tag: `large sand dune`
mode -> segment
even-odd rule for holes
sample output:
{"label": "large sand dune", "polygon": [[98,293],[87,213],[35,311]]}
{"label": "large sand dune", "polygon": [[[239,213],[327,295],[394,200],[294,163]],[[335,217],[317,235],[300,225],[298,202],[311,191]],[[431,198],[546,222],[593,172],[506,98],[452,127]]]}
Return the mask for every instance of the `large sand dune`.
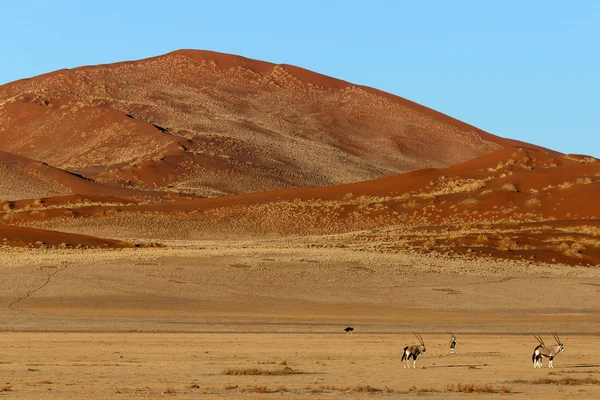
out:
{"label": "large sand dune", "polygon": [[0,150],[27,157],[107,183],[142,189],[171,189],[203,195],[236,194],[294,187],[324,186],[367,180],[428,167],[447,167],[515,143],[495,136],[462,122],[394,95],[342,81],[289,65],[279,65],[213,52],[187,50],[139,61],[64,70],[0,86]]}
{"label": "large sand dune", "polygon": [[322,246],[320,235],[336,235],[335,245],[329,237],[326,245],[368,248],[391,252],[410,251],[427,253],[433,251],[450,256],[523,259],[543,262],[592,265],[600,264],[600,239],[599,210],[594,199],[600,198],[600,162],[591,157],[562,155],[531,148],[511,147],[444,169],[426,169],[377,180],[323,188],[304,188],[222,197],[142,204],[137,203],[97,204],[79,203],[56,208],[30,210],[16,202],[10,213],[3,216],[6,223],[128,240],[200,240],[218,237],[232,239],[294,237],[311,236],[314,246]]}

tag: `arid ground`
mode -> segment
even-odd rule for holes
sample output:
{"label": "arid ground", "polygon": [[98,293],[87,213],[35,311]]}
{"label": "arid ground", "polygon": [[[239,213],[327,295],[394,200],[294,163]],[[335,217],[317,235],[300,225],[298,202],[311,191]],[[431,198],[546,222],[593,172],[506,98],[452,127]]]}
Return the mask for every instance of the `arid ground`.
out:
{"label": "arid ground", "polygon": [[[433,398],[451,398],[455,396],[527,398],[599,398],[600,359],[594,351],[600,341],[600,279],[595,268],[505,260],[489,261],[341,249],[312,248],[305,246],[307,239],[282,241],[171,243],[165,248],[106,250],[76,250],[4,249],[0,259],[3,331],[0,335],[3,351],[0,365],[6,398],[151,398],[155,397],[204,398],[363,398],[427,396]],[[532,369],[531,354],[537,343],[531,333],[540,333],[549,346],[553,341],[551,332],[558,332],[566,350],[555,359],[555,369]],[[428,352],[419,358],[416,370],[404,369],[400,360],[403,346],[416,343],[415,330],[423,336]],[[449,354],[447,328],[457,333],[458,340],[456,355]],[[352,325],[357,331],[347,335],[342,329]]]}

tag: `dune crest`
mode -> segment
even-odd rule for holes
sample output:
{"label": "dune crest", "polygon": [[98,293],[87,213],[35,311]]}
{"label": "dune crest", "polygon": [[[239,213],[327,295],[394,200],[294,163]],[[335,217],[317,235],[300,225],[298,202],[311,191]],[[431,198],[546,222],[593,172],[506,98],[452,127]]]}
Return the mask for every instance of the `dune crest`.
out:
{"label": "dune crest", "polygon": [[44,162],[52,166],[74,172],[101,183],[142,190],[171,190],[203,196],[234,194],[299,187],[319,187],[368,180],[423,168],[450,166],[494,151],[514,143],[397,96],[329,77],[295,66],[269,63],[221,53],[193,50],[180,50],[165,55],[143,60],[62,70],[0,86],[0,150]]}

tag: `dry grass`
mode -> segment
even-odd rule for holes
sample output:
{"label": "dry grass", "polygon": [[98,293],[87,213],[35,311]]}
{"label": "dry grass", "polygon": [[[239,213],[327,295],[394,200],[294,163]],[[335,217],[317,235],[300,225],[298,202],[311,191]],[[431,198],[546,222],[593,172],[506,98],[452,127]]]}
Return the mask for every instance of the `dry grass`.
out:
{"label": "dry grass", "polygon": [[171,386],[170,386],[165,389],[165,391],[161,394],[175,394],[177,393],[175,389]]}
{"label": "dry grass", "polygon": [[502,190],[507,191],[519,192],[516,186],[514,184],[510,183],[507,183],[502,186]]}
{"label": "dry grass", "polygon": [[569,154],[567,154],[562,157],[569,160],[575,161],[579,163],[586,164],[594,163],[597,161],[594,157],[588,156]]}
{"label": "dry grass", "polygon": [[377,393],[379,392],[394,393],[395,391],[387,386],[383,389],[378,388],[368,385],[360,385],[352,387],[340,387],[325,385],[320,386],[316,387],[309,386],[305,387],[305,390],[310,393],[330,393],[334,392],[353,393]]}
{"label": "dry grass", "polygon": [[581,177],[576,179],[576,184],[591,184],[593,182],[591,178],[587,177]]}
{"label": "dry grass", "polygon": [[532,197],[525,202],[525,205],[531,207],[536,207],[541,205],[541,201],[537,198],[536,197]]}
{"label": "dry grass", "polygon": [[284,386],[280,386],[279,388],[269,388],[266,386],[261,386],[255,385],[257,386],[242,388],[240,391],[243,393],[259,393],[263,394],[272,393],[281,393],[290,391]]}
{"label": "dry grass", "polygon": [[346,391],[360,393],[371,393],[384,391],[382,389],[376,388],[369,385],[360,385],[348,390],[344,390]]}
{"label": "dry grass", "polygon": [[271,370],[255,368],[228,368],[223,370],[222,374],[227,375],[262,375],[273,376],[286,375],[301,374],[301,372],[293,370],[293,369],[287,366],[282,369],[275,369]]}
{"label": "dry grass", "polygon": [[558,188],[563,190],[572,187],[573,184],[571,182],[565,181],[558,185]]}
{"label": "dry grass", "polygon": [[468,384],[464,384],[459,383],[456,386],[452,384],[447,387],[447,392],[470,393],[496,393],[497,391],[492,386],[488,384],[484,385]]}
{"label": "dry grass", "polygon": [[472,384],[466,384],[460,383],[456,385],[452,384],[448,385],[445,389],[431,388],[419,388],[413,385],[407,390],[410,392],[414,392],[418,394],[423,393],[493,393],[511,393],[512,391],[511,387],[503,386],[499,388],[495,388],[489,384],[482,385]]}
{"label": "dry grass", "polygon": [[595,378],[590,376],[585,378],[578,378],[566,377],[558,379],[546,378],[538,378],[531,380],[518,380],[511,382],[514,383],[524,384],[545,385],[596,385],[600,384],[600,379]]}

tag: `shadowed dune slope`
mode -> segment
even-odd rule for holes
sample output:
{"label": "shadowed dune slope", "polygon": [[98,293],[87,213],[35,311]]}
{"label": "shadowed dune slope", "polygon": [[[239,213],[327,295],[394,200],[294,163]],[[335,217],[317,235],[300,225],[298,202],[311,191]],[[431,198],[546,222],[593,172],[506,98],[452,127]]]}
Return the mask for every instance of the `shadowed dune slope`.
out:
{"label": "shadowed dune slope", "polygon": [[328,77],[294,66],[273,64],[231,55],[205,51],[181,50],[158,57],[130,62],[62,70],[0,86],[0,150],[41,161],[58,168],[75,172],[98,182],[136,189],[170,190],[207,196],[265,191],[296,187],[319,187],[368,180],[429,167],[443,168],[489,153],[518,142],[497,137],[455,119],[391,94]]}
{"label": "shadowed dune slope", "polygon": [[72,234],[61,232],[35,229],[23,227],[8,226],[0,224],[0,246],[29,247],[48,247],[71,248],[118,248],[133,247],[130,243],[114,240],[98,238],[84,235]]}
{"label": "shadowed dune slope", "polygon": [[73,195],[89,195],[95,197],[105,197],[109,196],[152,201],[162,201],[174,198],[182,198],[174,193],[154,191],[145,191],[98,183],[79,175],[56,168],[44,163],[2,151],[0,151],[0,202],[27,199],[37,199]]}

